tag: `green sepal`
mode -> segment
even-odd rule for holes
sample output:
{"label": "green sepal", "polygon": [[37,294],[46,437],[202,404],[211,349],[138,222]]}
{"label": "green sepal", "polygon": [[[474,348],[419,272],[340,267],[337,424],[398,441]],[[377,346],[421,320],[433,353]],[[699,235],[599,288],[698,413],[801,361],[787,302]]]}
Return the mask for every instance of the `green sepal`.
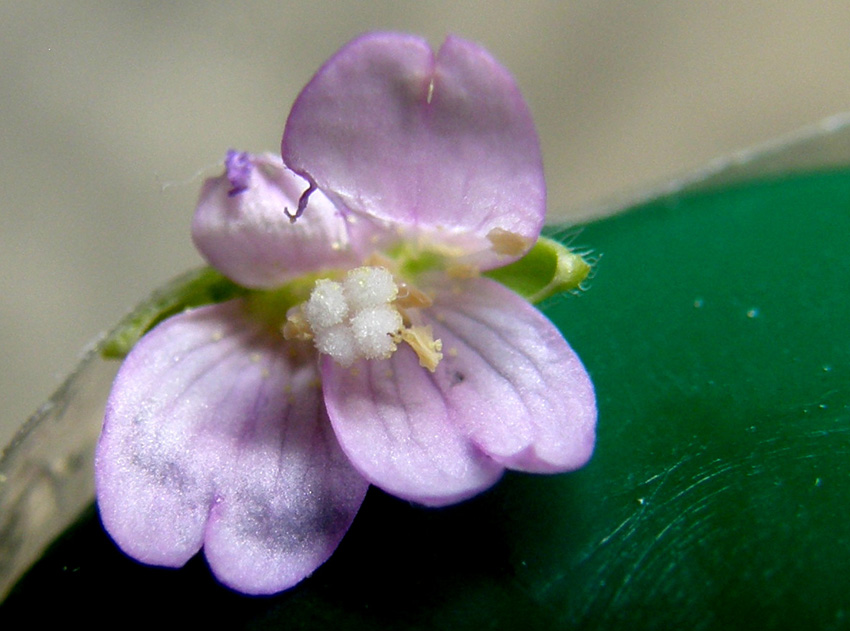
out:
{"label": "green sepal", "polygon": [[156,292],[123,319],[106,337],[101,344],[100,353],[106,359],[123,359],[143,335],[161,321],[187,309],[220,302],[246,294],[248,290],[236,284],[222,275],[211,267],[205,267],[183,274]]}
{"label": "green sepal", "polygon": [[541,236],[528,253],[520,259],[506,266],[485,272],[484,275],[503,284],[525,298],[532,303],[538,303],[556,294],[580,289],[582,283],[589,274],[591,267],[582,257],[557,241]]}

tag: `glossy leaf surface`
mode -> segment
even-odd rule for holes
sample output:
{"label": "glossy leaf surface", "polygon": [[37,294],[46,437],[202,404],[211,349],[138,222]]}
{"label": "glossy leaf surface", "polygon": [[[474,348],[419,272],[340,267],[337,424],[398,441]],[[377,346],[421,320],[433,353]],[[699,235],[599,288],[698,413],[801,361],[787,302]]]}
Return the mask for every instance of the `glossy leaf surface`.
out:
{"label": "glossy leaf surface", "polygon": [[650,629],[836,628],[848,625],[850,560],[850,375],[850,171],[744,184],[732,189],[666,198],[584,228],[579,241],[602,255],[589,289],[579,297],[555,297],[542,305],[585,362],[593,378],[600,406],[599,439],[592,463],[577,473],[558,476],[509,475],[490,492],[458,506],[437,510],[414,507],[373,490],[339,549],[327,564],[294,590],[268,599],[246,599],[216,585],[199,558],[178,572],[142,567],[122,557],[99,528],[93,511],[25,578],[0,611],[0,621],[26,614],[28,622],[56,613],[64,620],[97,620],[107,602],[130,618],[166,624],[216,622],[242,628]]}

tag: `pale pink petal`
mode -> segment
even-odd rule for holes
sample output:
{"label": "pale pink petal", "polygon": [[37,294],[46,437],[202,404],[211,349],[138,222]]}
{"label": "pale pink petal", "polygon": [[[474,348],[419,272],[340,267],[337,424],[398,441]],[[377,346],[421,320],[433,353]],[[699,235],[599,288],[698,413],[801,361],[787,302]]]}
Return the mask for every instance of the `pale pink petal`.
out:
{"label": "pale pink petal", "polygon": [[412,350],[403,344],[389,360],[358,363],[348,370],[325,358],[323,372],[326,405],[340,444],[354,465],[373,483],[395,495],[424,504],[437,505],[455,503],[489,487],[498,477],[502,467],[525,471],[552,473],[577,469],[589,460],[595,441],[596,408],[593,387],[582,364],[554,326],[531,305],[497,283],[482,278],[457,282],[440,292],[434,305],[422,314],[443,344],[444,357],[433,375],[421,366]]}
{"label": "pale pink petal", "polygon": [[402,347],[388,360],[360,361],[351,368],[343,368],[326,357],[322,367],[326,406],[339,442],[354,466],[371,482],[393,495],[423,504],[435,506],[456,503],[489,488],[500,478],[503,468],[485,455],[467,437],[464,428],[457,423],[456,413],[429,372],[419,366],[418,359],[408,347]]}
{"label": "pale pink petal", "polygon": [[442,340],[444,357],[434,376],[434,381],[455,421],[478,447],[499,463],[510,469],[548,473],[572,470],[583,466],[591,456],[595,441],[596,405],[592,383],[580,360],[555,326],[530,304],[498,283],[482,278],[453,282],[439,293],[433,307],[425,311],[436,336]]}
{"label": "pale pink petal", "polygon": [[[518,257],[538,236],[545,214],[545,188],[539,144],[530,114],[511,75],[480,46],[455,37],[448,38],[435,56],[425,40],[407,35],[380,32],[356,39],[331,58],[299,95],[289,117],[281,144],[286,165],[313,181],[341,207],[392,223],[408,236],[462,256],[484,268],[500,266]],[[498,243],[497,253],[490,238],[495,235]]]}
{"label": "pale pink petal", "polygon": [[198,249],[211,265],[241,285],[257,288],[273,288],[298,275],[352,263],[356,255],[351,250],[346,221],[332,203],[318,190],[309,197],[308,211],[294,224],[286,212],[295,213],[302,193],[307,187],[307,182],[284,167],[279,158],[269,155],[255,156],[245,153],[229,152],[224,175],[207,180],[203,186],[192,226],[192,237]]}
{"label": "pale pink petal", "polygon": [[213,571],[222,582],[245,593],[271,593],[288,588],[312,572],[329,557],[348,528],[361,503],[368,485],[343,456],[326,419],[311,352],[300,361],[290,353],[291,347],[245,315],[243,303],[236,301],[202,308],[173,317],[145,336],[123,363],[108,402],[104,428],[96,455],[96,480],[98,504],[105,528],[127,554],[145,563],[180,567],[203,546]]}

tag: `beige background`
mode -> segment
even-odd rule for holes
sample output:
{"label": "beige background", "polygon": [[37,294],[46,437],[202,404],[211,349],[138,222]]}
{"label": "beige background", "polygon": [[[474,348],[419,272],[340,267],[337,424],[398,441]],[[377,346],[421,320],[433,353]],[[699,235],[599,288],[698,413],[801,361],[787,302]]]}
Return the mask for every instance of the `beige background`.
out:
{"label": "beige background", "polygon": [[155,286],[200,261],[190,243],[188,227],[202,172],[209,172],[230,147],[257,151],[276,148],[290,103],[319,64],[341,44],[367,29],[400,29],[424,34],[437,46],[448,31],[483,43],[514,72],[536,117],[544,151],[553,219],[576,216],[592,199],[680,172],[734,149],[760,141],[850,107],[850,2],[709,2],[572,1],[568,2],[237,2],[230,4],[195,2],[7,2],[0,3],[0,229],[0,444],[47,395],[73,365],[82,347]]}

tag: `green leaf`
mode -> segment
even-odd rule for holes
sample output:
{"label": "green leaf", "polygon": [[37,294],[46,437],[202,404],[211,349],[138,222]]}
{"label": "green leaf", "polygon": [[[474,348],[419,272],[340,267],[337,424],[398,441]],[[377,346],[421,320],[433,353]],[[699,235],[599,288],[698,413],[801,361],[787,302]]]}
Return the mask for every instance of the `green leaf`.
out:
{"label": "green leaf", "polygon": [[590,265],[578,254],[570,250],[566,246],[555,240],[541,236],[528,253],[520,259],[504,267],[488,271],[485,275],[503,284],[533,303],[538,303],[554,295],[578,289],[590,271]]}
{"label": "green leaf", "polygon": [[199,557],[179,572],[148,568],[124,558],[100,530],[93,512],[30,573],[0,612],[0,617],[24,615],[29,623],[58,611],[64,622],[96,620],[106,603],[130,619],[167,626],[215,624],[232,628],[341,629],[787,629],[847,627],[850,613],[850,518],[850,247],[850,171],[750,183],[732,189],[663,198],[628,213],[587,226],[581,237],[605,258],[587,293],[548,301],[545,310],[581,355],[596,384],[600,413],[598,442],[593,461],[578,473],[556,476],[509,475],[491,491],[459,506],[436,510],[414,507],[373,490],[339,549],[313,576],[289,592],[267,599],[244,598],[216,585]]}
{"label": "green leaf", "polygon": [[161,321],[184,310],[212,303],[221,302],[248,292],[210,267],[205,267],[187,273],[179,277],[153,294],[123,319],[115,329],[109,333],[101,345],[101,354],[106,359],[119,359],[124,358],[143,335]]}

